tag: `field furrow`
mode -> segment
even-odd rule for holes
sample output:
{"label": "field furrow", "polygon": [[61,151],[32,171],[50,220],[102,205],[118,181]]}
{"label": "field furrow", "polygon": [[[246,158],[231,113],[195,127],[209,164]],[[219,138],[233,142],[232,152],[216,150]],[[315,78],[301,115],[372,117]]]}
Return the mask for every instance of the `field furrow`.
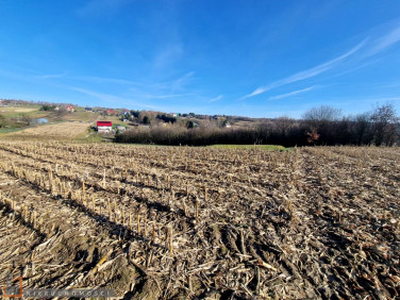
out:
{"label": "field furrow", "polygon": [[[393,298],[399,296],[399,198],[399,154],[396,148],[353,148],[349,147],[301,148],[283,152],[177,147],[146,147],[93,144],[89,145],[60,142],[15,142],[0,141],[0,185],[1,221],[0,263],[8,268],[1,277],[22,272],[25,284],[30,287],[110,287],[119,297],[144,298],[276,298]],[[16,244],[8,249],[7,244],[12,240]]]}

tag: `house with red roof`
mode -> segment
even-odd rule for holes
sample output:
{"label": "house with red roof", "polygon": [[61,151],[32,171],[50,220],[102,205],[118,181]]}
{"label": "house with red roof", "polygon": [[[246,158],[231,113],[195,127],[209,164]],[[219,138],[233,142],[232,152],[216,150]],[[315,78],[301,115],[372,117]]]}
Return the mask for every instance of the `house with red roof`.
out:
{"label": "house with red roof", "polygon": [[97,121],[97,131],[100,133],[108,133],[112,132],[112,122],[110,121]]}

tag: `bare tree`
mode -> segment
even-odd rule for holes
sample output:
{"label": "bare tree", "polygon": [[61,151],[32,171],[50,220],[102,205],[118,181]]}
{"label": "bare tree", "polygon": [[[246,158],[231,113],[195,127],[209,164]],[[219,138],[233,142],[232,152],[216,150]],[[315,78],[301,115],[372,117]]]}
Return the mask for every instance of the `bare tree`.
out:
{"label": "bare tree", "polygon": [[280,117],[275,120],[275,124],[279,133],[284,137],[287,136],[290,129],[293,125],[294,121],[288,117],[287,116],[284,116]]}
{"label": "bare tree", "polygon": [[305,120],[309,133],[314,131],[319,134],[319,142],[322,144],[332,144],[336,143],[336,128],[342,114],[341,110],[330,106],[322,105],[322,106],[311,109],[305,113],[304,112],[303,119]]}
{"label": "bare tree", "polygon": [[20,117],[21,122],[27,126],[30,126],[32,124],[33,120],[28,114],[21,114]]}
{"label": "bare tree", "polygon": [[398,138],[397,125],[398,127],[399,118],[396,113],[396,111],[393,104],[389,103],[377,107],[373,112],[371,116],[371,120],[373,124],[374,140],[375,144],[379,146],[380,145],[385,145],[389,146],[394,144]]}
{"label": "bare tree", "polygon": [[311,109],[304,113],[303,118],[303,119],[316,126],[320,125],[320,123],[325,122],[329,122],[338,121],[342,115],[342,111],[339,109],[330,106],[322,105],[322,106],[314,108]]}
{"label": "bare tree", "polygon": [[353,119],[354,124],[353,129],[354,139],[356,144],[359,145],[364,145],[368,144],[372,142],[373,135],[371,123],[371,114],[369,113],[361,113],[363,114],[356,115]]}

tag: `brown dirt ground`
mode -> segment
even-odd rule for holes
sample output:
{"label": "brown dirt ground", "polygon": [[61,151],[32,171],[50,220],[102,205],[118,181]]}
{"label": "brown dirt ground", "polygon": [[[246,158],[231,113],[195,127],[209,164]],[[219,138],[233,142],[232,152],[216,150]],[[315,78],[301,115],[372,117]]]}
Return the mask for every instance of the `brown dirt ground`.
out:
{"label": "brown dirt ground", "polygon": [[399,263],[400,153],[397,148],[362,148],[340,147],[295,149],[291,152],[175,147],[140,147],[99,144],[82,145],[69,142],[36,142],[0,141],[0,267],[0,282],[10,274],[23,276],[25,288],[92,288],[105,287],[113,289],[118,297],[126,299],[188,299],[298,299],[302,298],[345,299],[393,299],[399,297],[400,271]]}

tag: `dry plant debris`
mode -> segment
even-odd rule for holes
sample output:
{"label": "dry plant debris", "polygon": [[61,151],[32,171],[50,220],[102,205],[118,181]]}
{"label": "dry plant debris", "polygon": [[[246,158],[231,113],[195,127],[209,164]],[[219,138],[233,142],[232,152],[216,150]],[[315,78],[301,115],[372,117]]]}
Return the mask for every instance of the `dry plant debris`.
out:
{"label": "dry plant debris", "polygon": [[77,122],[70,122],[69,121],[67,125],[65,122],[47,125],[28,128],[21,131],[14,132],[7,134],[12,138],[19,138],[17,139],[26,138],[30,139],[41,138],[42,140],[53,139],[71,139],[78,138],[83,136],[87,133],[88,129],[88,124],[85,122]]}
{"label": "dry plant debris", "polygon": [[179,147],[146,147],[106,144],[75,144],[71,142],[3,141],[0,145],[0,282],[9,274],[23,277],[25,286],[32,288],[112,288],[118,297],[128,299],[198,299],[297,299],[301,298],[358,299],[392,299],[400,297],[400,266],[399,262],[400,154],[398,148],[376,148],[328,147],[302,148],[287,152]]}

